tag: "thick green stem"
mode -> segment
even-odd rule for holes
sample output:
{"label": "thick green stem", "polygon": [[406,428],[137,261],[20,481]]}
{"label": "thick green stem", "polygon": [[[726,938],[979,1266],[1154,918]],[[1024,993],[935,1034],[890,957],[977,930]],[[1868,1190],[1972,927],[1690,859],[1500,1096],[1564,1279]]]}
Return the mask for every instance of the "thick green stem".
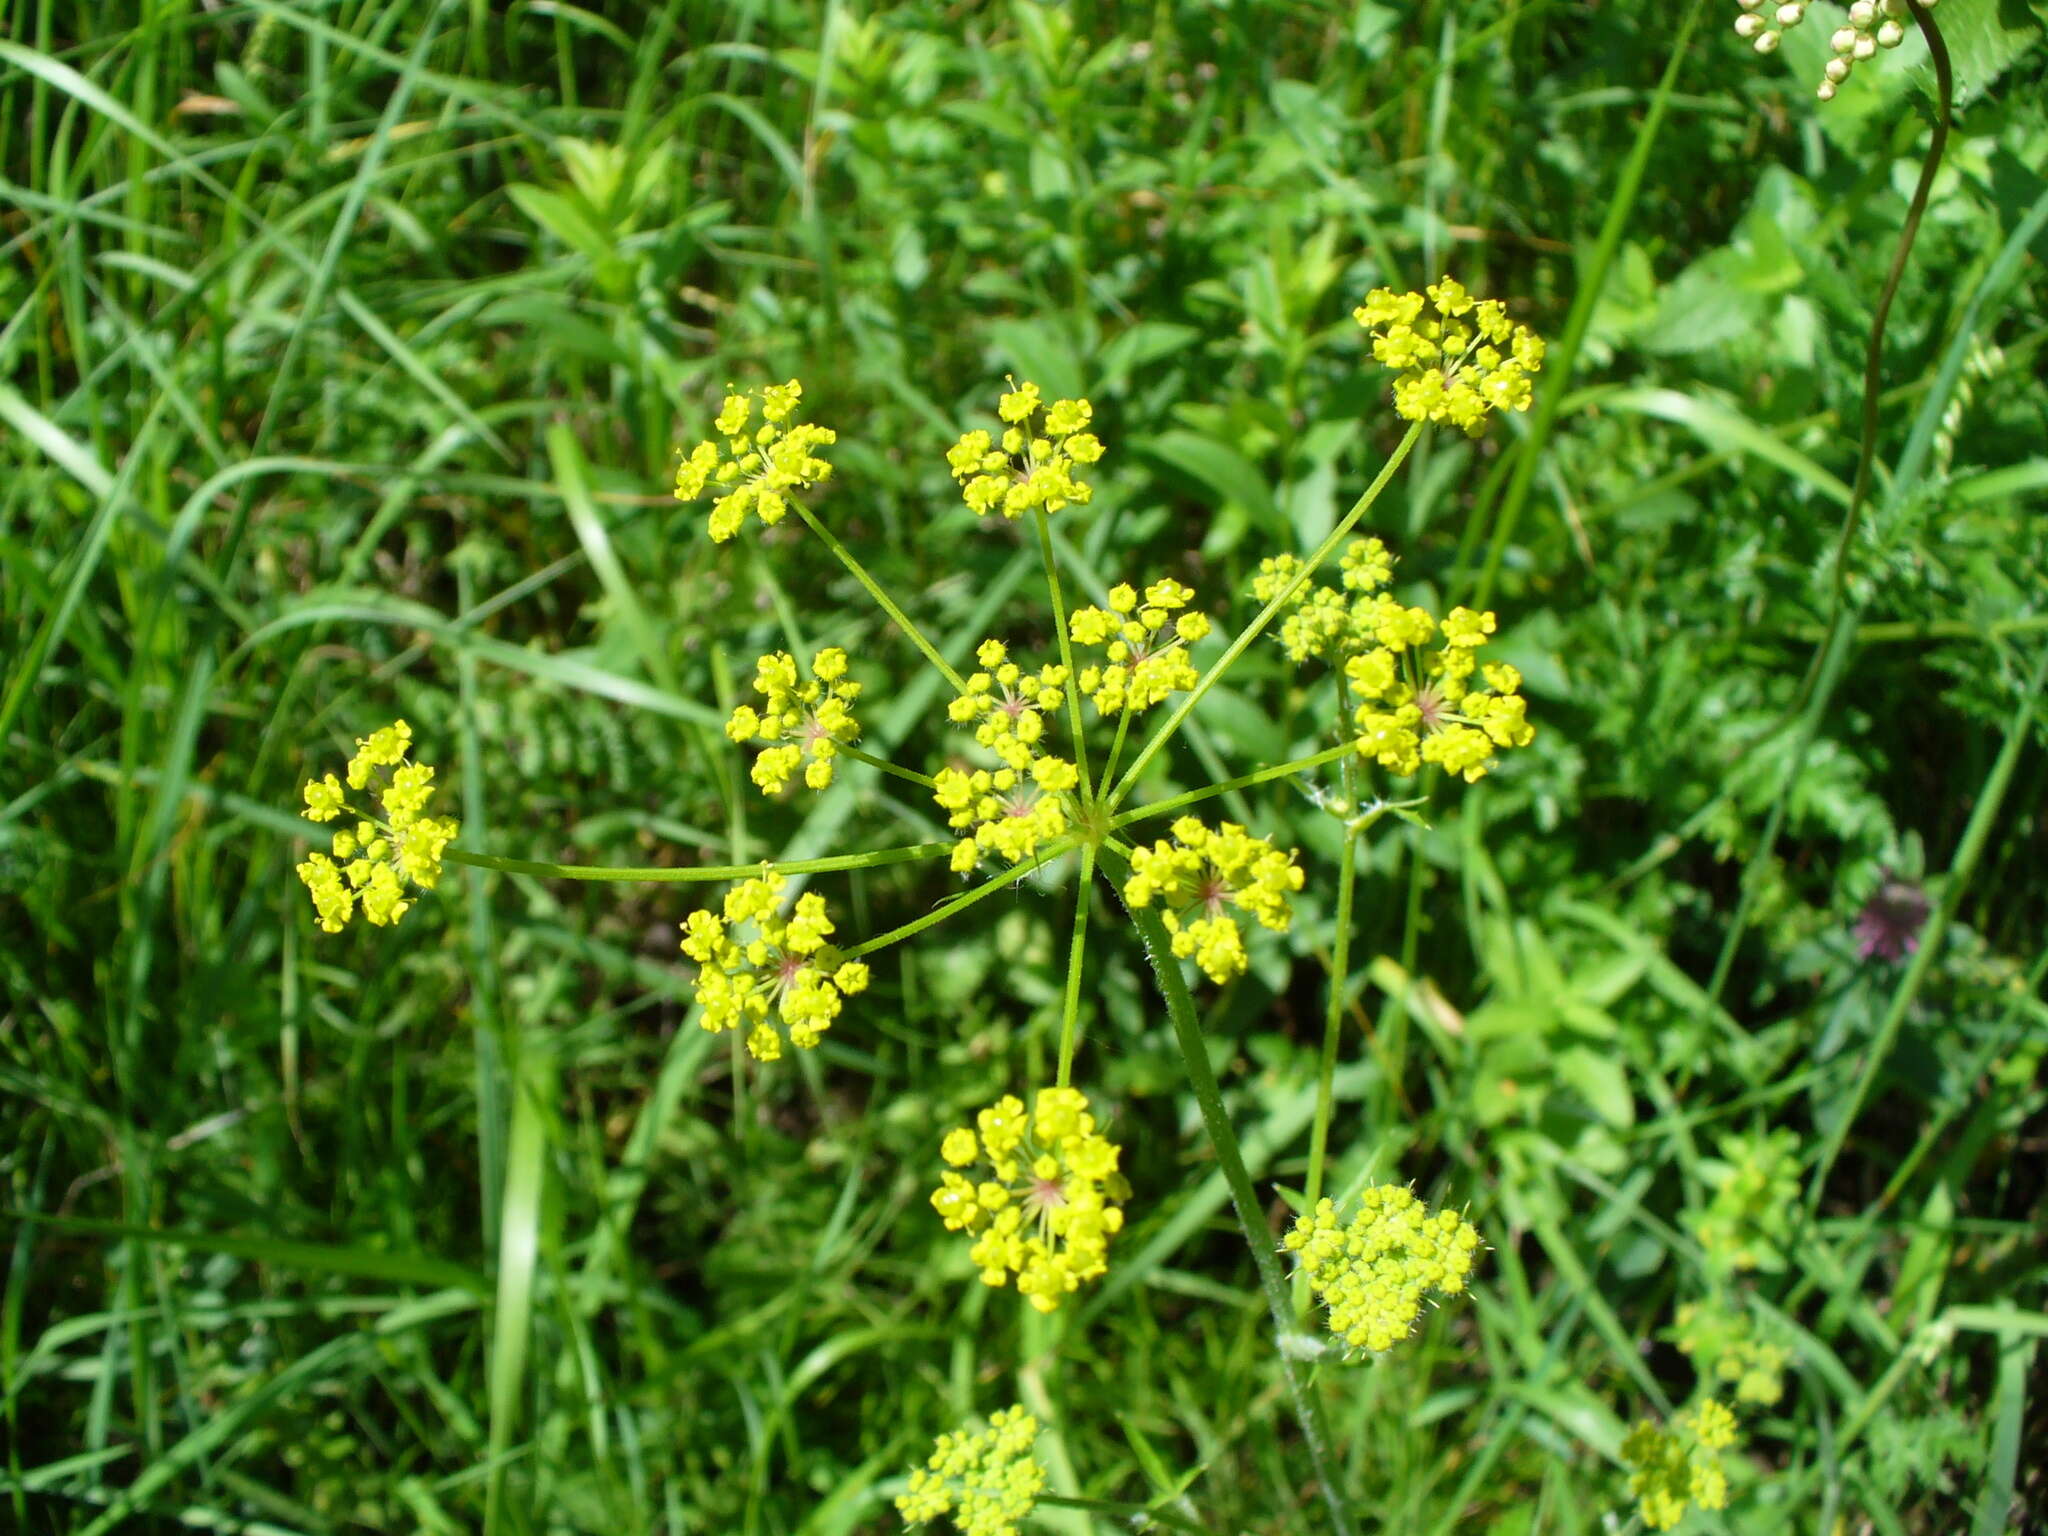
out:
{"label": "thick green stem", "polygon": [[1066,693],[1080,792],[1084,798],[1091,794],[1090,775],[1086,751],[1080,695],[1073,666],[1071,644],[1066,611],[1051,536],[1048,513],[1041,507],[1033,511],[1043,565],[1046,573],[1061,662],[1067,673]]}
{"label": "thick green stem", "polygon": [[[1023,878],[1027,874],[1069,850],[1079,840],[1070,833],[1048,845],[1032,857],[952,899],[934,911],[898,928],[849,948],[845,952],[847,958],[858,958],[913,936],[952,917],[959,912]],[[796,863],[781,868],[797,869]]]}
{"label": "thick green stem", "polygon": [[1247,775],[1208,786],[1161,801],[1133,808],[1115,816],[1109,824],[1113,829],[1171,813],[1197,803],[1247,787],[1314,768],[1355,753],[1356,742],[1348,742],[1311,756],[1268,767]]}
{"label": "thick green stem", "polygon": [[1061,1018],[1056,1085],[1063,1088],[1070,1086],[1072,1062],[1077,1042],[1079,995],[1084,965],[1088,919],[1090,914],[1096,846],[1084,841]]}
{"label": "thick green stem", "polygon": [[1234,640],[1222,656],[1211,665],[1150,740],[1118,782],[1107,803],[1112,810],[1126,798],[1153,757],[1172,739],[1199,701],[1317,571],[1378,498],[1420,438],[1425,423],[1413,422],[1373,482],[1314,552],[1303,563],[1293,580],[1277,593]]}
{"label": "thick green stem", "polygon": [[965,682],[922,632],[901,610],[845,547],[800,500],[792,500],[791,504],[814,533],[820,538],[888,616],[937,669],[950,686],[958,693],[967,692]]}
{"label": "thick green stem", "polygon": [[948,855],[954,846],[951,842],[935,842],[874,851],[783,862],[763,861],[749,864],[689,867],[605,867],[605,866],[570,865],[473,853],[451,846],[442,853],[446,863],[540,877],[604,882],[699,883],[752,878],[761,874],[763,862],[769,863],[775,874],[809,874],[884,866],[895,863],[920,861]]}
{"label": "thick green stem", "polygon": [[1332,1443],[1322,1411],[1302,1365],[1292,1354],[1287,1341],[1297,1333],[1292,1302],[1277,1256],[1278,1248],[1254,1190],[1209,1060],[1192,999],[1159,914],[1153,908],[1126,904],[1152,963],[1218,1166],[1223,1173],[1240,1229],[1251,1252],[1276,1333],[1275,1349],[1318,1482],[1339,1536],[1352,1536],[1356,1529],[1345,1506],[1336,1476]]}

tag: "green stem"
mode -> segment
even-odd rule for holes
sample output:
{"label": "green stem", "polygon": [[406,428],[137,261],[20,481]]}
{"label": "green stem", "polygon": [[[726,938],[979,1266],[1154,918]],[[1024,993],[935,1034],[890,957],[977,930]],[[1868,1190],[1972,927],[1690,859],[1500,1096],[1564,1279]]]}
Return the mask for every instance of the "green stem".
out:
{"label": "green stem", "polygon": [[1888,1058],[1906,1016],[1940,952],[1945,934],[1975,871],[2031,729],[2048,663],[2048,651],[2044,651],[2007,727],[2006,738],[1980,792],[1950,868],[1940,902],[1922,932],[1910,966],[1894,994],[1861,1067],[1848,1100],[1830,1126],[1808,1190],[1807,1209],[1809,1221],[1818,1208],[1828,1176],[1872,1088],[1877,1073]]}
{"label": "green stem", "polygon": [[899,766],[841,742],[837,747],[838,754],[869,765],[891,775],[929,788],[933,787],[934,781],[931,777]]}
{"label": "green stem", "polygon": [[1122,776],[1107,803],[1111,811],[1126,798],[1147,765],[1175,734],[1204,695],[1311,578],[1377,499],[1421,436],[1425,423],[1413,422],[1373,482],[1314,552],[1305,560],[1293,580],[1274,596],[1196,683]]}
{"label": "green stem", "polygon": [[688,883],[754,878],[768,862],[775,874],[820,873],[934,859],[950,853],[954,845],[948,841],[910,845],[871,852],[774,863],[772,860],[748,864],[691,867],[606,867],[607,866],[567,865],[552,862],[514,859],[447,848],[442,855],[445,863],[550,878],[607,882]]}
{"label": "green stem", "polygon": [[[1015,883],[1034,870],[1071,849],[1079,839],[1075,834],[1068,834],[1049,844],[1032,857],[954,898],[934,911],[898,928],[849,948],[845,952],[847,958],[858,958],[913,936],[943,921],[1001,889]],[[792,864],[783,868],[796,869],[798,865]],[[950,851],[952,844],[941,845]]]}
{"label": "green stem", "polygon": [[1120,714],[1117,729],[1095,798],[1099,800],[1108,793],[1114,774],[1116,765],[1120,759],[1131,717],[1131,709],[1128,698]]}
{"label": "green stem", "polygon": [[1072,1062],[1077,1042],[1079,998],[1092,893],[1096,845],[1084,842],[1082,846],[1080,875],[1075,908],[1061,1023],[1056,1084],[1062,1088],[1070,1086]]}
{"label": "green stem", "polygon": [[1108,825],[1114,829],[1173,812],[1193,804],[1263,782],[1305,771],[1344,757],[1355,755],[1356,742],[1348,742],[1308,757],[1269,767],[1250,774],[1215,784],[1158,802],[1131,809],[1115,816]]}
{"label": "green stem", "polygon": [[814,533],[820,538],[888,616],[937,669],[957,694],[966,692],[965,682],[916,625],[904,614],[846,548],[799,499],[790,502]]}
{"label": "green stem", "polygon": [[1802,776],[1826,708],[1846,669],[1856,636],[1856,608],[1848,589],[1848,562],[1854,536],[1859,526],[1875,465],[1885,326],[1945,151],[1952,109],[1953,81],[1949,58],[1940,33],[1917,0],[1906,1],[1927,41],[1938,87],[1938,110],[1930,142],[1877,305],[1866,346],[1861,434],[1850,500],[1834,552],[1833,587],[1827,628],[1807,677],[1798,735],[1757,847],[1746,866],[1738,903],[1703,1001],[1708,1009],[1718,1002],[1737,955],[1778,838],[1793,789]]}
{"label": "green stem", "polygon": [[1069,712],[1069,722],[1082,796],[1089,795],[1090,775],[1086,751],[1081,701],[1073,663],[1067,616],[1051,536],[1048,513],[1040,506],[1033,511],[1042,560],[1047,578],[1061,662],[1067,673],[1065,691]]}
{"label": "green stem", "polygon": [[1275,1348],[1297,1420],[1338,1536],[1354,1536],[1355,1528],[1339,1491],[1329,1430],[1302,1366],[1291,1354],[1286,1341],[1296,1333],[1293,1305],[1277,1256],[1278,1249],[1249,1176],[1209,1060],[1192,999],[1159,914],[1151,908],[1125,905],[1144,943],[1175,1030],[1176,1039],[1243,1236],[1251,1252],[1276,1333]]}
{"label": "green stem", "polygon": [[1311,1211],[1322,1196],[1328,1134],[1333,1108],[1333,1081],[1344,1016],[1356,875],[1356,853],[1363,829],[1362,817],[1346,822],[1342,848],[1326,1020],[1305,1187],[1305,1203]]}

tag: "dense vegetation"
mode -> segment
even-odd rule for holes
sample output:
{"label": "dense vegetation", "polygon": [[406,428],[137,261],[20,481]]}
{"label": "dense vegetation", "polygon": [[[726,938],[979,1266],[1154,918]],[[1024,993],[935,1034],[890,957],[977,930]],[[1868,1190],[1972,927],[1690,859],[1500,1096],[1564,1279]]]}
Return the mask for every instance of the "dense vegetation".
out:
{"label": "dense vegetation", "polygon": [[[1312,1363],[1345,1505],[1362,1529],[1582,1532],[1634,1518],[1622,1437],[1754,1368],[1726,1510],[1686,1515],[1696,1529],[1999,1533],[2048,1518],[2048,1084],[2048,772],[2039,741],[2048,653],[2048,61],[2038,4],[1945,0],[1956,123],[1888,320],[1871,490],[1851,522],[1868,336],[1939,107],[1918,37],[1814,102],[1833,5],[1763,59],[1727,31],[1737,7],[1546,0],[910,4],[7,0],[0,18],[0,1052],[0,1526],[29,1531],[854,1533],[899,1528],[890,1503],[938,1433],[1021,1401],[1051,1475],[1034,1529],[1328,1529],[1253,1268],[1132,925],[1105,899],[1088,934],[1084,1078],[1134,1189],[1106,1276],[1047,1319],[983,1285],[928,1203],[943,1131],[1051,1074],[1074,882],[1049,871],[892,950],[819,1048],[764,1067],[697,1026],[677,929],[706,889],[455,871],[396,926],[321,933],[292,869],[310,843],[299,792],[377,725],[408,719],[473,852],[562,864],[682,866],[810,857],[947,836],[928,795],[855,765],[826,793],[763,798],[721,727],[764,650],[845,646],[864,687],[864,748],[929,773],[953,751],[941,681],[795,521],[720,545],[670,486],[727,390],[795,377],[838,440],[819,515],[956,657],[992,632],[1051,647],[1029,524],[976,521],[944,455],[1013,377],[1095,404],[1096,496],[1055,522],[1071,594],[1172,575],[1233,634],[1262,560],[1317,544],[1402,437],[1353,306],[1450,271],[1553,341],[1537,408],[1476,441],[1431,432],[1370,513],[1408,600],[1494,609],[1538,734],[1487,778],[1371,830],[1351,916],[1328,1189],[1393,1181],[1469,1215],[1489,1246],[1471,1287],[1384,1356]],[[1196,992],[1210,1057],[1277,1241],[1304,1183],[1335,937],[1338,832],[1316,774],[1248,786],[1221,806],[1303,858],[1291,929],[1253,935],[1249,974]],[[1262,639],[1202,704],[1155,796],[1312,753],[1333,738],[1331,684]],[[940,860],[821,880],[849,936],[903,926],[960,888]]]}

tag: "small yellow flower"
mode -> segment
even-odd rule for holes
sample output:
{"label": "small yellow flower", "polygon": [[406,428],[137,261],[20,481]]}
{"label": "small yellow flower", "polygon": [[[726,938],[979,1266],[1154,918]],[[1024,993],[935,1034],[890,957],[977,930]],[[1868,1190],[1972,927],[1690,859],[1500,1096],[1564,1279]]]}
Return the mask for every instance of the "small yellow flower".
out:
{"label": "small yellow flower", "polygon": [[999,511],[1012,520],[1033,509],[1056,512],[1069,504],[1085,504],[1092,498],[1092,487],[1075,473],[1077,467],[1099,461],[1103,450],[1098,438],[1085,430],[1093,416],[1087,399],[1054,401],[1036,428],[1032,423],[1042,407],[1038,386],[1027,382],[1000,397],[998,416],[1006,425],[999,438],[980,428],[965,433],[947,454],[949,468],[962,489],[963,499],[979,516]]}
{"label": "small yellow flower", "polygon": [[1147,587],[1142,600],[1129,584],[1120,584],[1109,592],[1110,608],[1089,607],[1076,610],[1070,618],[1070,635],[1076,647],[1102,650],[1103,662],[1082,668],[1077,684],[1093,701],[1100,716],[1141,711],[1196,685],[1200,677],[1188,660],[1186,647],[1210,633],[1210,619],[1201,612],[1175,613],[1190,604],[1192,590],[1166,577]]}
{"label": "small yellow flower", "polygon": [[1749,1318],[1719,1307],[1689,1303],[1679,1308],[1672,1336],[1682,1352],[1695,1360],[1697,1368],[1733,1391],[1736,1402],[1770,1408],[1781,1401],[1789,1358],[1786,1348],[1757,1338]]}
{"label": "small yellow flower", "polygon": [[1365,1190],[1357,1212],[1348,1223],[1340,1221],[1333,1201],[1322,1199],[1313,1213],[1298,1218],[1284,1240],[1284,1247],[1298,1255],[1312,1292],[1328,1306],[1330,1330],[1354,1348],[1380,1352],[1411,1335],[1430,1290],[1449,1296],[1464,1292],[1481,1245],[1477,1231],[1455,1211],[1431,1212],[1406,1186],[1382,1185]]}
{"label": "small yellow flower", "polygon": [[1130,877],[1124,887],[1125,899],[1136,908],[1160,902],[1175,956],[1190,958],[1218,985],[1244,972],[1248,960],[1240,927],[1230,908],[1247,913],[1268,929],[1285,932],[1291,921],[1290,895],[1302,888],[1304,875],[1291,853],[1281,854],[1267,838],[1253,838],[1240,826],[1226,822],[1213,831],[1191,815],[1172,823],[1173,840],[1133,849]]}
{"label": "small yellow flower", "polygon": [[948,814],[949,826],[963,834],[952,853],[951,866],[956,873],[968,873],[985,857],[992,856],[1009,865],[1022,862],[1068,829],[1068,797],[1079,784],[1078,769],[1064,758],[1026,753],[1022,768],[1004,765],[993,770],[946,767],[934,777],[934,800]]}
{"label": "small yellow flower", "polygon": [[794,658],[784,651],[760,656],[753,686],[766,705],[760,712],[745,703],[735,708],[725,732],[737,744],[756,739],[768,745],[757,755],[751,774],[753,781],[768,794],[781,793],[799,765],[804,765],[804,784],[814,790],[824,790],[833,782],[835,760],[840,748],[858,740],[859,726],[852,707],[861,693],[861,685],[847,678],[847,655],[841,648],[829,647],[814,654],[810,680],[800,679]]}
{"label": "small yellow flower", "polygon": [[1540,370],[1545,347],[1534,333],[1507,320],[1505,306],[1496,301],[1475,301],[1460,284],[1448,277],[1419,293],[1375,289],[1353,318],[1372,333],[1374,358],[1399,372],[1394,392],[1397,414],[1414,421],[1449,422],[1474,437],[1483,433],[1487,417],[1496,410],[1526,411],[1534,398],[1529,376]]}
{"label": "small yellow flower", "polygon": [[[835,930],[820,894],[804,892],[785,916],[780,909],[785,880],[764,864],[762,875],[733,887],[724,898],[721,916],[705,909],[692,913],[683,925],[682,951],[700,966],[694,988],[704,1030],[718,1033],[746,1026],[746,1048],[757,1061],[773,1061],[782,1057],[784,1042],[799,1049],[812,1049],[842,1010],[843,998],[864,991],[870,979],[869,967],[826,942]],[[750,924],[754,937],[743,941],[736,935]]]}
{"label": "small yellow flower", "polygon": [[980,670],[966,678],[966,691],[952,701],[947,712],[955,724],[975,726],[975,740],[1020,774],[1028,771],[1044,736],[1046,718],[1056,715],[1064,701],[1068,675],[1066,667],[1051,663],[1030,674],[1010,659],[1004,643],[990,638],[976,652]]}
{"label": "small yellow flower", "polygon": [[1734,1415],[1712,1397],[1704,1399],[1696,1410],[1678,1415],[1667,1430],[1647,1420],[1639,1421],[1626,1436],[1621,1447],[1622,1460],[1632,1469],[1628,1491],[1638,1502],[1638,1512],[1647,1528],[1666,1531],[1678,1523],[1690,1504],[1710,1511],[1726,1507],[1728,1492],[1726,1472],[1717,1453],[1735,1446],[1738,1436]]}
{"label": "small yellow flower", "polygon": [[1046,1480],[1046,1469],[1032,1454],[1039,1427],[1036,1420],[1018,1405],[993,1414],[987,1429],[973,1433],[958,1431],[941,1434],[925,1467],[912,1472],[906,1493],[896,1499],[898,1512],[907,1523],[919,1524],[947,1514],[963,1536],[1015,1536],[1018,1524],[1032,1513]]}
{"label": "small yellow flower", "polygon": [[[1107,1243],[1123,1226],[1121,1206],[1130,1189],[1117,1167],[1120,1149],[1098,1133],[1085,1096],[1073,1088],[1040,1089],[1028,1116],[1023,1101],[1009,1095],[978,1113],[975,1128],[955,1128],[942,1141],[941,1155],[949,1165],[930,1201],[948,1229],[975,1235],[971,1255],[986,1286],[1001,1287],[1014,1277],[1018,1289],[1040,1313],[1053,1311],[1067,1294],[1107,1271]],[[979,1161],[990,1176],[977,1182],[958,1170]]]}
{"label": "small yellow flower", "polygon": [[[1396,774],[1412,775],[1427,761],[1474,783],[1493,768],[1497,750],[1524,747],[1534,740],[1517,669],[1505,664],[1479,664],[1476,654],[1497,626],[1494,614],[1455,607],[1440,625],[1426,609],[1404,606],[1383,591],[1370,598],[1371,611],[1363,615],[1373,646],[1350,656],[1343,666],[1357,704],[1354,715],[1360,753]],[[1443,647],[1424,656],[1421,649],[1441,631]]]}
{"label": "small yellow flower", "polygon": [[[713,425],[725,443],[701,442],[679,463],[674,494],[681,500],[693,500],[711,488],[719,492],[710,514],[709,529],[714,542],[726,542],[738,532],[750,513],[770,527],[786,516],[792,494],[818,486],[830,476],[831,466],[814,451],[837,440],[834,430],[810,424],[789,425],[789,419],[801,401],[801,384],[794,379],[751,394],[728,394]],[[750,429],[755,398],[761,401],[762,424]]]}
{"label": "small yellow flower", "polygon": [[444,851],[460,831],[457,820],[424,815],[433,791],[434,768],[406,760],[411,747],[411,727],[402,719],[361,739],[345,773],[349,790],[361,791],[379,780],[378,815],[352,808],[340,781],[331,773],[304,786],[305,818],[322,824],[348,813],[354,823],[333,833],[329,853],[313,851],[295,869],[311,895],[322,930],[339,933],[359,907],[367,920],[378,927],[396,923],[413,904],[404,896],[407,886],[432,890],[440,876]]}

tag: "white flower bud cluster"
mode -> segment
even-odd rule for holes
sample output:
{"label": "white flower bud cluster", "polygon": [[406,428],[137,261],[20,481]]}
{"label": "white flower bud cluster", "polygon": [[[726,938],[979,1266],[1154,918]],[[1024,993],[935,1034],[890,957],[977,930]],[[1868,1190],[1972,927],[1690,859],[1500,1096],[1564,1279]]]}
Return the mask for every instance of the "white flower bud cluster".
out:
{"label": "white flower bud cluster", "polygon": [[[1903,43],[1910,14],[1905,0],[1855,0],[1848,8],[1848,24],[1837,29],[1830,38],[1831,56],[1816,94],[1824,102],[1833,99],[1857,62],[1873,57],[1879,48],[1892,49]],[[1783,32],[1802,23],[1810,0],[1737,0],[1743,12],[1734,23],[1737,35],[1750,42],[1758,53],[1767,55],[1779,48]],[[1939,0],[1921,0],[1930,10]]]}

